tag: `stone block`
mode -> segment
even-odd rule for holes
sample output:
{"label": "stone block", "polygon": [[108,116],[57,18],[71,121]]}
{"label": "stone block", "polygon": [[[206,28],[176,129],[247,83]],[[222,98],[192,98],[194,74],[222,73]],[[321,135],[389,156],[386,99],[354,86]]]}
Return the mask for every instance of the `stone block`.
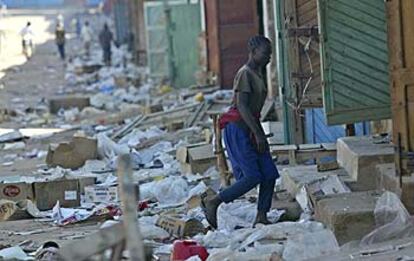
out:
{"label": "stone block", "polygon": [[344,137],[337,140],[337,160],[340,166],[344,168],[348,172],[352,179],[356,180],[358,184],[366,190],[371,190],[376,189],[377,173],[375,165],[394,162],[394,149],[392,144],[375,144],[373,137]]}
{"label": "stone block", "polygon": [[325,177],[329,175],[337,175],[341,180],[346,181],[350,179],[348,175],[344,169],[338,169],[330,171],[318,172],[317,165],[312,165],[310,166],[297,166],[284,168],[281,173],[282,183],[283,189],[286,189],[289,194],[293,197],[295,197],[297,193],[301,188],[301,187],[305,185],[310,184]]}
{"label": "stone block", "polygon": [[377,183],[378,188],[382,190],[387,190],[392,192],[398,195],[405,206],[412,216],[414,213],[414,176],[402,176],[402,183],[400,187],[400,180],[396,173],[395,164],[391,163],[392,164],[382,164],[377,166],[377,170],[379,174],[378,176]]}
{"label": "stone block", "polygon": [[75,96],[66,96],[62,97],[54,98],[49,99],[49,107],[50,113],[56,114],[61,108],[64,109],[77,108],[80,110],[90,105],[90,101],[89,97]]}
{"label": "stone block", "polygon": [[71,142],[56,144],[51,144],[46,158],[46,162],[48,166],[53,167],[59,166],[65,168],[76,169],[81,167],[85,164],[86,160],[95,159],[97,158],[97,140],[92,138],[85,137],[79,136],[74,136]]}
{"label": "stone block", "polygon": [[381,195],[381,193],[377,191],[366,191],[364,192],[356,192],[343,194],[331,195],[320,199],[316,202],[315,213],[315,219],[323,223],[334,232],[339,244],[343,244],[355,240],[359,240],[364,236],[372,231],[375,227],[375,223],[374,212],[377,200]]}

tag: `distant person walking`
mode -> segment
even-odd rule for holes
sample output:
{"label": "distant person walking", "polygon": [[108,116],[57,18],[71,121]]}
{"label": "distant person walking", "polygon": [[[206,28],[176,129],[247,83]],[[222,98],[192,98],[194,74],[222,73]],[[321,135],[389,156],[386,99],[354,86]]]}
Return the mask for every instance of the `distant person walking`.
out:
{"label": "distant person walking", "polygon": [[109,28],[108,24],[106,23],[105,23],[103,28],[99,35],[99,39],[103,52],[103,59],[104,63],[108,66],[110,66],[111,62],[111,54],[112,56],[111,50],[111,46],[113,39],[113,35]]}
{"label": "distant person walking", "polygon": [[86,57],[88,58],[90,57],[90,53],[92,38],[92,31],[89,25],[89,21],[85,21],[83,28],[82,26],[81,35],[81,39],[83,44]]}
{"label": "distant person walking", "polygon": [[65,31],[63,23],[59,22],[58,22],[56,26],[55,33],[55,40],[59,53],[61,59],[64,60],[65,60]]}
{"label": "distant person walking", "polygon": [[26,26],[21,30],[20,34],[22,38],[22,49],[23,53],[26,57],[29,60],[32,55],[33,49],[33,44],[34,34],[31,28],[31,22],[27,22]]}

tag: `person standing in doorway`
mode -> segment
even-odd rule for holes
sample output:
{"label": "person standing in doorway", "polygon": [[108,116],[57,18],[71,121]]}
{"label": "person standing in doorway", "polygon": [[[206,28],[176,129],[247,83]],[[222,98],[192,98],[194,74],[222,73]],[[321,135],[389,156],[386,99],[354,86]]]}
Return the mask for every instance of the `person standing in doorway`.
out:
{"label": "person standing in doorway", "polygon": [[255,36],[250,39],[248,43],[249,58],[247,63],[240,68],[235,77],[233,86],[234,94],[232,106],[229,111],[222,115],[219,120],[220,128],[223,129],[223,135],[229,159],[232,165],[233,175],[236,180],[234,184],[220,192],[217,196],[210,198],[203,197],[202,204],[207,220],[213,228],[217,228],[217,209],[222,202],[228,203],[240,197],[258,185],[260,186],[255,224],[270,224],[266,214],[270,211],[274,190],[275,182],[279,175],[278,171],[272,159],[265,133],[260,123],[260,113],[267,96],[267,89],[264,78],[263,73],[266,66],[270,61],[272,49],[270,40],[263,36]]}
{"label": "person standing in doorway", "polygon": [[99,35],[100,44],[102,48],[103,52],[103,59],[104,63],[108,66],[110,66],[111,62],[111,57],[112,55],[111,50],[111,46],[113,39],[113,35],[109,28],[108,24],[106,23],[105,23],[103,28]]}
{"label": "person standing in doorway", "polygon": [[56,26],[55,35],[55,41],[58,48],[59,54],[61,59],[64,60],[65,60],[65,32],[63,24],[64,23],[58,22]]}
{"label": "person standing in doorway", "polygon": [[92,31],[89,25],[89,21],[85,21],[84,25],[82,28],[81,33],[81,37],[84,48],[84,51],[87,58],[91,57],[90,56],[90,52],[92,39]]}

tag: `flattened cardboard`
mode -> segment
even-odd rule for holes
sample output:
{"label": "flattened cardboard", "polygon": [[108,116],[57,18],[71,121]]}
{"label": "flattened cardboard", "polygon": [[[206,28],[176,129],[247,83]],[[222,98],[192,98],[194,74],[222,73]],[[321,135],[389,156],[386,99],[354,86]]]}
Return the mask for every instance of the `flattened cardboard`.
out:
{"label": "flattened cardboard", "polygon": [[196,235],[200,233],[204,233],[205,229],[201,222],[195,219],[184,218],[177,216],[173,216],[161,215],[157,221],[156,225],[162,228],[172,235],[178,238],[191,237]]}
{"label": "flattened cardboard", "polygon": [[112,186],[113,187],[92,186],[89,186],[85,187],[85,202],[90,203],[114,202],[118,202],[119,200],[118,191],[118,187]]}

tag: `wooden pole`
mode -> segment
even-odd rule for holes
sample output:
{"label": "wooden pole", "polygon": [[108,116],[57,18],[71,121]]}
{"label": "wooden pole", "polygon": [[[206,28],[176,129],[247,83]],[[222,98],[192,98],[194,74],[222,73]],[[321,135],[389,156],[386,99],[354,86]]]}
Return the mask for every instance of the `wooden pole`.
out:
{"label": "wooden pole", "polygon": [[126,238],[127,248],[129,252],[130,256],[130,260],[135,261],[145,261],[145,256],[144,245],[143,240],[140,233],[139,225],[137,219],[137,210],[138,188],[133,182],[132,177],[132,168],[131,159],[128,153],[120,156],[118,160],[117,173],[120,188],[120,192],[123,214],[123,221]]}
{"label": "wooden pole", "polygon": [[221,182],[221,186],[223,187],[227,187],[231,185],[231,177],[228,166],[224,151],[222,144],[222,139],[221,130],[219,124],[219,116],[218,114],[214,114],[213,116],[212,114],[215,137],[215,152],[217,156],[217,166],[220,174]]}

